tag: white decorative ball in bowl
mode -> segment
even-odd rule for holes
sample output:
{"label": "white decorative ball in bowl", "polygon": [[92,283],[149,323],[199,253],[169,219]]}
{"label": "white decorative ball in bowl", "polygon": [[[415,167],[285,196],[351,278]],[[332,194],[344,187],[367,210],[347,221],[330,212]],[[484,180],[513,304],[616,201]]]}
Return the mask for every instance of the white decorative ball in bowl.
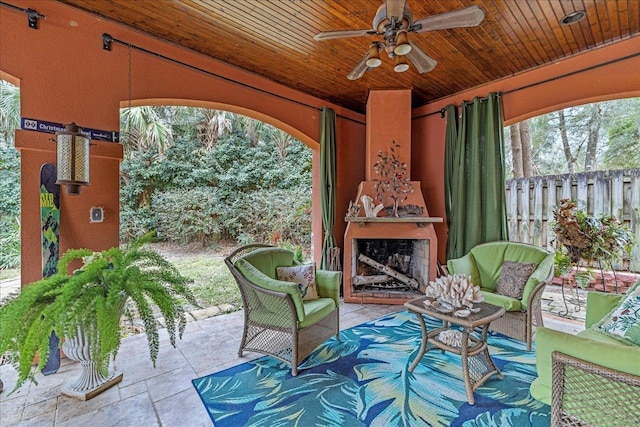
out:
{"label": "white decorative ball in bowl", "polygon": [[431,280],[426,288],[426,295],[429,299],[425,300],[424,304],[444,313],[452,313],[456,316],[461,317],[465,317],[472,313],[478,312],[480,308],[473,308],[473,303],[478,303],[483,301],[483,297],[479,286],[475,286],[471,281],[471,277],[463,274],[456,274],[439,277],[432,281]]}

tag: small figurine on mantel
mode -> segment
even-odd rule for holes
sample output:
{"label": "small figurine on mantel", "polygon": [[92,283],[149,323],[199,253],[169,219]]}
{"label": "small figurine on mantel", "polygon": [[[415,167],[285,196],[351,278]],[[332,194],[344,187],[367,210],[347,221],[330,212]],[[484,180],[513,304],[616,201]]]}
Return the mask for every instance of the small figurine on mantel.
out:
{"label": "small figurine on mantel", "polygon": [[365,213],[366,218],[372,218],[377,217],[379,212],[384,208],[384,205],[381,203],[376,206],[373,201],[374,199],[367,195],[363,195],[361,198],[364,207]]}
{"label": "small figurine on mantel", "polygon": [[355,203],[351,201],[350,200],[348,210],[346,216],[348,218],[352,218],[357,217],[360,211],[361,207],[359,204]]}

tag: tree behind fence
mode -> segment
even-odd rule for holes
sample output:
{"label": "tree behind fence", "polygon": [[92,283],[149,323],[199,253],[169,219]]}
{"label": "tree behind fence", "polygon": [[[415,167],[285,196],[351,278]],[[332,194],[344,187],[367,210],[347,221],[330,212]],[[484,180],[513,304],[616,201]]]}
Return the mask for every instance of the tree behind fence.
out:
{"label": "tree behind fence", "polygon": [[[577,201],[579,209],[585,209],[589,215],[599,217],[603,214],[614,215],[630,229],[635,237],[635,243],[629,261],[629,269],[634,272],[640,272],[640,169],[631,169],[615,170],[509,179],[506,183],[507,213],[510,240],[532,244],[553,250],[555,246],[553,227],[553,211],[563,198]],[[615,265],[615,269],[627,267],[623,265]]]}

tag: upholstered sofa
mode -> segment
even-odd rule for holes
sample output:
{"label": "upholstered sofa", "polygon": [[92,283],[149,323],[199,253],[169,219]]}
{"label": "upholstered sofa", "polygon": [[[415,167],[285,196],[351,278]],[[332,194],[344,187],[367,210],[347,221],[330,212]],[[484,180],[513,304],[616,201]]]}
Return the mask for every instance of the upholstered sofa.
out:
{"label": "upholstered sofa", "polygon": [[294,253],[287,249],[257,244],[239,248],[225,259],[225,263],[233,275],[240,289],[244,307],[244,331],[238,354],[242,357],[243,351],[253,351],[270,355],[291,365],[292,375],[297,375],[299,364],[318,346],[332,336],[339,337],[340,272],[315,269],[315,280],[318,298],[304,302],[297,283],[278,280],[277,268],[299,265],[294,259]]}
{"label": "upholstered sofa", "polygon": [[[587,307],[585,325],[585,330],[574,335],[542,327],[536,331],[536,363],[538,376],[531,385],[530,390],[533,397],[545,403],[550,404],[552,399],[552,352],[558,352],[579,359],[585,362],[640,377],[640,346],[631,344],[607,335],[591,328],[616,307],[624,296],[620,295],[595,292],[589,292],[587,296]],[[589,389],[583,392],[588,393]]]}
{"label": "upholstered sofa", "polygon": [[[480,286],[485,302],[504,307],[506,311],[504,316],[491,324],[491,329],[527,343],[527,350],[531,350],[531,344],[533,339],[534,325],[539,326],[543,325],[541,310],[541,298],[545,285],[549,283],[553,277],[554,261],[554,254],[540,247],[516,242],[498,241],[477,245],[467,254],[460,258],[448,260],[447,265],[448,273],[453,274],[459,273],[470,275],[473,283]],[[520,299],[496,293],[496,287],[501,274],[504,260],[519,263],[535,263],[535,269],[526,281],[522,295]]]}

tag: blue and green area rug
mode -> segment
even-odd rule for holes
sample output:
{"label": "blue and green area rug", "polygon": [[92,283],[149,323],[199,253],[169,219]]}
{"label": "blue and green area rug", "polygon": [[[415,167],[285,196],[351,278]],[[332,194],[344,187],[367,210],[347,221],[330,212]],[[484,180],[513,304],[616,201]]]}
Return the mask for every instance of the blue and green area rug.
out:
{"label": "blue and green area rug", "polygon": [[[417,355],[421,331],[415,315],[404,310],[341,332],[341,341],[329,340],[316,350],[301,366],[297,377],[293,377],[288,366],[270,357],[265,357],[219,372],[192,381],[215,426],[342,426],[518,426],[550,426],[550,407],[531,398],[528,387],[536,377],[534,352],[528,352],[522,343],[498,334],[489,337],[490,353],[505,378],[491,377],[475,393],[475,406],[467,403],[459,356],[438,351],[427,352],[412,374],[408,370],[409,362]],[[441,324],[434,319],[426,324],[430,329]]]}

